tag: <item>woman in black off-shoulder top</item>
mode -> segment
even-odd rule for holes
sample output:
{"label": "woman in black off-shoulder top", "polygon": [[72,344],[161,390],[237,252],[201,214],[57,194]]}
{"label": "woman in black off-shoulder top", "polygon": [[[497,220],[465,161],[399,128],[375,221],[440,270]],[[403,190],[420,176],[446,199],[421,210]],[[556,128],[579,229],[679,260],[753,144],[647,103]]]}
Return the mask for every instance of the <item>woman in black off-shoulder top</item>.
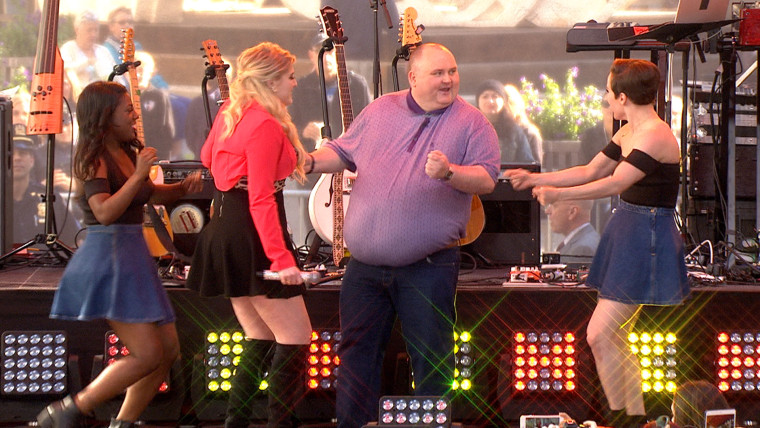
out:
{"label": "woman in black off-shoulder top", "polygon": [[158,276],[155,261],[151,258],[142,232],[143,206],[148,202],[162,204],[201,190],[200,173],[194,173],[180,183],[154,185],[149,178],[150,167],[157,160],[155,148],[146,147],[137,139],[136,124],[139,117],[124,86],[114,82],[94,82],[84,88],[77,103],[79,135],[74,163],[74,174],[83,184],[77,197],[84,211],[87,237],[68,263],[55,293],[50,318],[73,320],[104,319],[131,352],[110,364],[83,390],[48,405],[37,416],[38,425],[43,428],[71,428],[78,426],[83,415],[90,414],[94,408],[126,390],[126,395],[117,415],[110,423],[110,428],[131,428],[158,390],[178,356],[179,346],[173,309]]}
{"label": "woman in black off-shoulder top", "polygon": [[628,121],[613,137],[611,142],[587,164],[555,172],[533,173],[522,170],[511,170],[506,172],[516,190],[533,188],[533,194],[543,206],[560,200],[591,199],[620,195],[621,200],[604,231],[592,263],[586,285],[599,289],[598,302],[587,328],[587,339],[594,355],[598,374],[610,408],[607,424],[616,427],[640,427],[646,420],[638,363],[628,348],[627,335],[632,330],[642,305],[677,305],[689,295],[684,258],[684,246],[674,220],[679,184],[680,148],[669,127],[657,114],[653,105],[658,90],[660,74],[655,64],[645,60],[619,59],[614,61],[608,77],[605,98],[615,119]]}

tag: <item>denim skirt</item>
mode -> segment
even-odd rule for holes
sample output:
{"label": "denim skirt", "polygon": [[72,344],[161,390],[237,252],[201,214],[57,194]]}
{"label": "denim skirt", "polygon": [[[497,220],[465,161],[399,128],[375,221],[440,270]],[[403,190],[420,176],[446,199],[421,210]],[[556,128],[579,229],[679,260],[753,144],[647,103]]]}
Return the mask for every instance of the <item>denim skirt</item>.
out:
{"label": "denim skirt", "polygon": [[603,233],[591,266],[586,285],[599,290],[598,297],[628,304],[659,305],[673,305],[681,303],[690,293],[684,258],[684,244],[674,222],[674,209],[636,205],[621,201],[619,205],[614,211]]}
{"label": "denim skirt", "polygon": [[80,320],[105,319],[128,323],[150,323],[167,324],[175,321],[175,315],[166,292],[159,278],[155,262],[149,253],[140,224],[116,224],[108,226],[98,225],[88,226],[87,235],[82,245],[75,253],[66,267],[55,294],[50,317],[59,319]]}

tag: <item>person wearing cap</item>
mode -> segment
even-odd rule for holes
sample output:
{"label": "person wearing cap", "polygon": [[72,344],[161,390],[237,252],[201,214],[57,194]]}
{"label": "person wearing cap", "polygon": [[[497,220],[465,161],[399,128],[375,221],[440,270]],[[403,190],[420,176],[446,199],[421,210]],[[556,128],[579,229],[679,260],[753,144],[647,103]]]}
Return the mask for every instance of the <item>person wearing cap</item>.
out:
{"label": "person wearing cap", "polygon": [[[308,53],[312,68],[310,73],[298,80],[298,85],[295,89],[293,96],[296,101],[289,108],[293,121],[299,132],[304,148],[308,151],[315,150],[317,141],[321,140],[321,129],[324,125],[322,112],[320,78],[318,74],[318,55],[326,36],[320,33],[313,41]],[[338,67],[334,49],[324,53],[325,90],[327,96],[328,112],[332,137],[338,137],[343,131],[343,125],[337,77]],[[349,70],[348,77],[349,88],[351,99],[351,105],[354,116],[358,115],[361,110],[370,103],[371,99],[367,82],[362,76]]]}
{"label": "person wearing cap", "polygon": [[[14,126],[13,149],[13,243],[24,243],[45,232],[45,214],[46,206],[42,198],[46,190],[35,172],[36,156],[40,146],[38,137],[33,135],[26,135],[24,125],[18,123]],[[53,204],[59,237],[65,244],[73,244],[76,232],[81,228],[78,221],[70,215],[66,216],[66,210],[62,201],[58,196]]]}
{"label": "person wearing cap", "polygon": [[99,80],[107,80],[116,63],[107,49],[103,46],[96,43],[99,38],[99,30],[100,26],[97,16],[91,11],[84,11],[75,18],[74,24],[75,38],[64,43],[60,48],[60,53],[64,63],[64,73],[71,86],[73,99],[76,100],[84,87],[91,82]]}
{"label": "person wearing cap", "polygon": [[508,98],[502,83],[496,80],[490,79],[479,84],[476,93],[476,105],[494,127],[498,136],[501,155],[501,163],[533,163],[537,161],[533,156],[528,139],[522,128],[508,109]]}

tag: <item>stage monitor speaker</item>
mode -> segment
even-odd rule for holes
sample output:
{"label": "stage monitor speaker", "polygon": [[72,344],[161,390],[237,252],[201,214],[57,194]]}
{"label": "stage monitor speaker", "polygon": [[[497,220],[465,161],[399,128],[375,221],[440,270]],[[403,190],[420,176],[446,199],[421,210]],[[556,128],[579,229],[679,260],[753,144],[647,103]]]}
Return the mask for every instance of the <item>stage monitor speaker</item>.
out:
{"label": "stage monitor speaker", "polygon": [[214,183],[209,170],[197,161],[172,161],[170,162],[160,162],[161,167],[164,178],[164,183],[169,184],[175,183],[180,181],[196,170],[202,170],[203,187],[201,192],[185,196],[172,203],[166,205],[174,237],[173,241],[178,251],[187,256],[192,256],[200,232],[210,219],[210,209],[214,194]]}
{"label": "stage monitor speaker", "polygon": [[[515,191],[507,180],[499,180],[493,192],[486,195],[479,195],[483,203],[485,215],[485,224],[483,232],[471,245],[469,250],[491,262],[508,265],[540,265],[540,206],[532,196],[531,190]],[[540,172],[540,166],[535,164],[503,164],[501,170],[520,168],[535,172]]]}
{"label": "stage monitor speaker", "polygon": [[13,137],[12,114],[12,104],[11,99],[0,97],[0,141],[2,161],[0,168],[0,252],[5,253],[11,250],[13,245]]}
{"label": "stage monitor speaker", "polygon": [[[702,144],[698,143],[689,145],[689,195],[695,199],[715,197],[715,181],[714,148],[712,144]],[[757,145],[741,145],[737,144],[735,159],[735,181],[736,199],[755,200],[757,192],[755,175],[757,158]]]}

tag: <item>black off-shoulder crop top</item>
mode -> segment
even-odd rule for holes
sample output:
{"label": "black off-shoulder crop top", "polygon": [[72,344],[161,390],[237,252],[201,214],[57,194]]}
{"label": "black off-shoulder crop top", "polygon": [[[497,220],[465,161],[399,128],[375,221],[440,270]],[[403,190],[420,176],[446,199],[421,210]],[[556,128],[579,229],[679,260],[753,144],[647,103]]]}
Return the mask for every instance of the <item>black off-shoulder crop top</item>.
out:
{"label": "black off-shoulder crop top", "polygon": [[646,153],[634,148],[627,157],[623,157],[621,147],[611,141],[602,151],[606,156],[615,161],[626,161],[647,175],[620,194],[621,199],[629,203],[638,205],[658,207],[675,208],[679,189],[680,177],[680,163],[662,163],[656,160]]}
{"label": "black off-shoulder crop top", "polygon": [[[106,163],[107,169],[107,179],[103,178],[95,178],[84,182],[84,198],[79,201],[84,213],[84,225],[95,225],[100,224],[94,215],[88,201],[91,196],[100,193],[107,193],[114,194],[125,184],[128,178],[121,170],[116,163],[107,152],[103,157]],[[125,211],[113,224],[141,224],[143,221],[143,206],[149,201],[154,189],[153,183],[148,179],[146,179]],[[135,162],[136,158],[135,153],[128,153],[131,160]]]}

